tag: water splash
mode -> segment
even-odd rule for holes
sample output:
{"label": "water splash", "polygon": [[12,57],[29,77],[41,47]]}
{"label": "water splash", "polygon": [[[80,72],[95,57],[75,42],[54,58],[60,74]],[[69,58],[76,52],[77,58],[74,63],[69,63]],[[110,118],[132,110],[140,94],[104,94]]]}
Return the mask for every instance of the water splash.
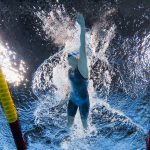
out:
{"label": "water splash", "polygon": [[[79,112],[76,116],[75,124],[73,128],[69,133],[65,130],[66,128],[67,112],[66,114],[67,104],[67,95],[70,90],[69,81],[67,80],[68,64],[66,61],[66,52],[69,52],[68,46],[71,50],[75,50],[79,45],[78,40],[76,40],[79,36],[80,31],[79,26],[71,26],[72,30],[67,31],[63,33],[62,37],[57,38],[63,29],[56,30],[55,25],[59,28],[59,26],[65,29],[66,25],[62,24],[60,20],[57,20],[54,12],[52,11],[53,16],[49,17],[42,13],[42,18],[41,16],[41,12],[38,12],[38,15],[43,22],[43,29],[49,37],[53,38],[56,44],[64,46],[59,52],[44,61],[34,74],[32,87],[33,91],[38,97],[40,101],[34,114],[35,116],[35,122],[36,126],[41,126],[42,136],[47,137],[55,145],[57,149],[61,148],[66,150],[69,149],[93,149],[92,145],[94,145],[94,149],[101,147],[102,150],[106,148],[109,145],[108,149],[116,149],[121,146],[124,150],[128,144],[131,150],[140,147],[144,148],[143,144],[144,140],[145,130],[139,125],[135,123],[121,111],[113,109],[109,104],[103,101],[109,95],[109,91],[111,82],[111,77],[110,66],[108,58],[106,52],[111,42],[115,35],[116,26],[112,23],[107,26],[107,21],[100,23],[96,23],[90,31],[86,32],[86,40],[88,55],[88,59],[90,63],[89,68],[91,73],[89,89],[91,105],[90,111],[89,124],[89,133],[83,133]],[[111,10],[105,14],[109,14],[115,10]],[[60,12],[59,16],[64,17]],[[70,35],[74,35],[70,40]],[[75,29],[78,33],[74,34]],[[51,26],[49,23],[50,20]],[[101,99],[98,97],[102,97]],[[141,143],[138,141],[142,141]]]}
{"label": "water splash", "polygon": [[[88,60],[89,68],[91,75],[90,77],[93,81],[95,90],[99,92],[99,94],[103,95],[103,97],[107,97],[109,90],[111,82],[111,77],[110,73],[108,69],[109,65],[106,55],[106,51],[109,45],[115,34],[115,28],[116,28],[114,24],[112,24],[108,26],[106,19],[107,16],[114,13],[115,9],[109,9],[111,10],[105,12],[102,17],[104,19],[100,22],[97,22],[90,31],[90,28],[86,33],[86,48],[88,56]],[[54,9],[49,13],[44,12],[42,11],[34,13],[41,19],[41,20],[43,24],[42,25],[43,29],[45,32],[47,36],[46,38],[52,38],[56,44],[63,46],[64,46],[62,56],[59,57],[63,57],[67,53],[76,50],[78,50],[80,45],[80,35],[79,37],[80,31],[80,26],[72,21],[67,14],[64,8],[59,7]],[[99,88],[102,87],[104,88]]]}
{"label": "water splash", "polygon": [[[74,25],[74,23],[71,19],[67,14],[63,6],[62,8],[58,7],[57,7],[57,10],[56,8],[52,9],[52,11],[48,13],[47,13],[43,11],[36,12],[35,15],[40,18],[43,24],[43,29],[45,32],[47,36],[44,38],[52,38],[54,42],[55,43],[61,46],[65,46],[67,51],[72,49],[73,50],[78,49],[79,43],[79,31],[78,33],[79,28],[77,24]],[[74,46],[78,45],[77,46],[77,47]]]}
{"label": "water splash", "polygon": [[[118,45],[111,47],[110,45],[112,40],[116,34],[116,27],[113,23],[107,22],[106,16],[115,10],[111,9],[100,17],[105,19],[101,21],[98,20],[93,27],[86,32],[87,49],[88,53],[89,67],[91,74],[89,88],[90,98],[91,104],[89,120],[89,132],[85,133],[83,132],[79,115],[77,114],[74,127],[71,132],[66,131],[66,125],[67,115],[66,111],[67,107],[67,95],[70,90],[69,83],[67,79],[68,66],[66,60],[66,53],[78,49],[79,45],[79,35],[80,29],[78,24],[74,24],[67,14],[65,10],[60,10],[59,7],[47,13],[42,11],[34,14],[41,18],[43,29],[47,35],[45,38],[52,38],[54,42],[64,48],[60,48],[57,53],[46,60],[39,66],[33,77],[32,90],[39,100],[35,102],[35,109],[31,104],[33,103],[28,103],[29,110],[23,105],[26,110],[24,113],[22,109],[19,109],[21,116],[25,121],[24,130],[30,125],[28,118],[35,121],[31,123],[31,130],[28,134],[29,140],[29,149],[34,150],[45,148],[50,150],[54,149],[58,150],[61,149],[82,149],[91,150],[98,149],[102,150],[119,149],[124,150],[128,147],[129,150],[138,149],[145,149],[145,126],[140,122],[143,122],[143,112],[148,115],[149,102],[142,103],[142,99],[133,103],[131,99],[122,97],[117,93],[117,96],[110,100],[113,102],[109,105],[107,101],[103,102],[109,94],[110,86],[112,83],[112,76],[118,71],[121,77],[120,80],[122,86],[128,94],[132,93],[132,87],[135,94],[141,90],[140,89],[144,88],[143,94],[144,93],[148,83],[147,72],[149,76],[149,47],[147,43],[149,43],[149,34],[146,34],[140,41],[138,35],[131,38],[120,37]],[[14,143],[8,139],[2,138],[9,134],[6,128],[6,134],[0,136],[4,141],[0,147],[7,150],[10,144],[4,146],[7,142]],[[30,96],[28,94],[24,99],[28,101]],[[131,43],[139,43],[135,47]],[[131,80],[135,77],[137,77],[136,81]],[[1,126],[2,125],[4,119],[1,119]],[[137,89],[136,85],[141,85]],[[119,49],[123,47],[123,51]],[[119,56],[119,60],[115,57]],[[119,65],[115,68],[115,64]],[[121,72],[124,70],[129,72]],[[139,76],[141,80],[137,80]],[[33,101],[36,99],[32,99],[29,101]],[[124,105],[125,102],[129,105]],[[34,119],[33,117],[33,112],[34,110]],[[139,51],[137,53],[137,47]]]}
{"label": "water splash", "polygon": [[[141,97],[146,94],[146,91],[149,84],[150,61],[150,50],[149,52],[150,46],[150,37],[148,32],[144,31],[143,33],[137,32],[133,37],[129,38],[125,38],[120,36],[113,47],[110,48],[111,53],[111,57],[109,57],[109,60],[111,64],[113,64],[114,69],[114,73],[119,74],[120,80],[120,85],[128,95],[129,95],[133,98]],[[117,46],[120,44],[121,48]],[[141,37],[140,34],[144,34]]]}

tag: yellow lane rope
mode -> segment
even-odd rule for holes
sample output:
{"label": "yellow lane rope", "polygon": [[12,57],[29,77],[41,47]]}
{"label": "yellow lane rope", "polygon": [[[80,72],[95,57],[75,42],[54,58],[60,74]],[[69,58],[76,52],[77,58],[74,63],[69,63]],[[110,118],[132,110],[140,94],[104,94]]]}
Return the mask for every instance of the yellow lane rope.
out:
{"label": "yellow lane rope", "polygon": [[11,96],[9,90],[7,83],[5,79],[2,71],[0,67],[0,100],[2,104],[2,106],[4,110],[6,117],[9,123],[11,123],[15,122],[18,118],[17,112],[13,101]]}

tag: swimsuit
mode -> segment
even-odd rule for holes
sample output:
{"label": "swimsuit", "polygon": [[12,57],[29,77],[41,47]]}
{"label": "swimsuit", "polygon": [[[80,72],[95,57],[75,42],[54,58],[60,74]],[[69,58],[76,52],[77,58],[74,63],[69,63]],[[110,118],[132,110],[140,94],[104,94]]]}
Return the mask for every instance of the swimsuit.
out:
{"label": "swimsuit", "polygon": [[70,94],[70,99],[68,105],[68,114],[69,116],[73,116],[74,117],[78,108],[79,107],[81,118],[87,119],[89,111],[89,103],[88,86],[88,79],[84,78],[79,71],[77,67],[76,69],[70,69],[69,72],[69,78],[72,86],[72,90]]}

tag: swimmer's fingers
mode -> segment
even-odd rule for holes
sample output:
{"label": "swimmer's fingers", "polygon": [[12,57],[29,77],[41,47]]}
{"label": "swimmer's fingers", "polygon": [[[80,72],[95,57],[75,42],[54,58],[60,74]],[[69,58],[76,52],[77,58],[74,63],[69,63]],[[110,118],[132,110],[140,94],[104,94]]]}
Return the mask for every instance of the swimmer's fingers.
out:
{"label": "swimmer's fingers", "polygon": [[85,21],[83,15],[82,14],[78,12],[76,15],[78,24],[82,26],[83,25],[85,25]]}

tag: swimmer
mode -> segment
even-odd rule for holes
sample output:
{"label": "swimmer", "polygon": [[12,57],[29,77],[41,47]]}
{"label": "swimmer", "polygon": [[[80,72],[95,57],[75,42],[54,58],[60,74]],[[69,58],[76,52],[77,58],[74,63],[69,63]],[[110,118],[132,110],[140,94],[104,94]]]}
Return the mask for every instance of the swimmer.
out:
{"label": "swimmer", "polygon": [[[89,111],[90,103],[89,103],[88,84],[88,71],[87,58],[85,44],[86,44],[85,39],[85,22],[84,18],[82,14],[78,13],[77,16],[77,21],[81,28],[80,39],[80,45],[79,52],[69,53],[67,58],[69,63],[70,67],[68,74],[71,84],[72,89],[70,94],[70,98],[68,104],[67,111],[68,117],[68,121],[67,126],[70,128],[73,124],[76,113],[78,108],[79,108],[82,124],[85,130],[88,126],[87,122]],[[78,55],[79,53],[79,57]]]}

